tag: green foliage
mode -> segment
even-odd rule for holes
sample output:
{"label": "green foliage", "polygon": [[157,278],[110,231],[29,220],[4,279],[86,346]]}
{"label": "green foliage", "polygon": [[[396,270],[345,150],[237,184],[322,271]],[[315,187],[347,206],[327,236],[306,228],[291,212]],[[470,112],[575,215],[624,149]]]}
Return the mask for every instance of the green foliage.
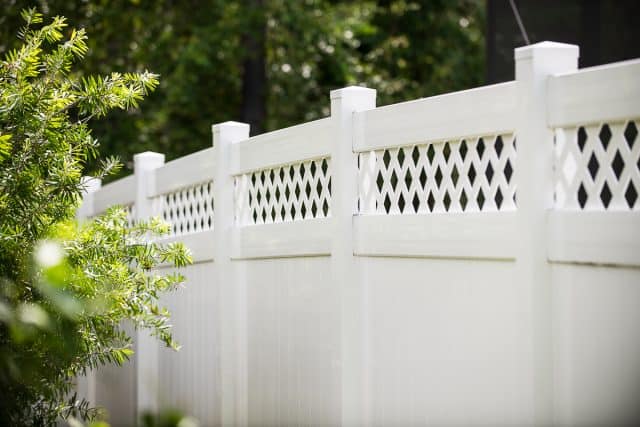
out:
{"label": "green foliage", "polygon": [[[154,0],[103,0],[87,2],[70,2],[63,0],[38,0],[45,10],[67,16],[96,32],[89,44],[91,48],[80,69],[85,73],[109,73],[113,67],[142,71],[146,65],[164,76],[157,90],[140,109],[116,112],[107,119],[90,125],[102,137],[100,150],[103,155],[119,154],[128,159],[135,153],[150,150],[163,152],[171,159],[211,146],[210,124],[230,120],[246,120],[241,116],[243,59],[250,53],[242,47],[242,34],[256,31],[256,23],[266,22],[266,130],[272,130],[329,115],[328,91],[344,86],[362,84],[378,90],[378,104],[383,105],[477,86],[482,83],[484,72],[484,0],[262,0],[256,9],[265,15],[261,20],[247,13],[247,4],[258,0],[211,0],[205,4],[195,0],[168,3]],[[9,44],[1,33],[10,31],[15,5],[30,4],[28,0],[12,0],[0,16],[0,46]]]}
{"label": "green foliage", "polygon": [[[179,267],[191,262],[187,250],[180,244],[160,245],[149,238],[168,232],[168,226],[159,220],[144,221],[128,228],[124,210],[116,208],[88,223],[79,225],[73,221],[83,187],[81,177],[88,161],[95,160],[98,146],[88,125],[91,118],[103,116],[113,109],[125,110],[133,107],[158,85],[157,76],[149,72],[80,77],[72,72],[72,66],[88,52],[85,31],[68,29],[65,18],[55,17],[46,25],[38,12],[31,8],[21,13],[25,24],[19,31],[20,45],[7,53],[0,63],[0,386],[3,396],[0,400],[0,419],[12,425],[54,425],[57,417],[75,415],[93,419],[99,413],[71,393],[73,377],[107,363],[123,364],[132,354],[131,339],[122,329],[123,322],[132,322],[136,328],[147,328],[169,347],[178,348],[171,336],[168,311],[158,305],[159,294],[174,288],[184,280],[178,273],[156,275],[154,268],[165,263]],[[114,159],[106,159],[95,173],[102,176],[120,167]]]}
{"label": "green foliage", "polygon": [[149,413],[148,412],[142,415],[141,423],[142,427],[198,427],[199,423],[194,417],[186,416],[179,410],[173,409],[166,409],[157,414]]}

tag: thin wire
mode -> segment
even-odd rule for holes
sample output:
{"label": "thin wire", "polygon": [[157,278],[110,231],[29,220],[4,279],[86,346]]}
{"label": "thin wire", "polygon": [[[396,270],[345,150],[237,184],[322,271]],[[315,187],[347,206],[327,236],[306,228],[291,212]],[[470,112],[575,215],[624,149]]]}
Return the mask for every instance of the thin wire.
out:
{"label": "thin wire", "polygon": [[527,45],[529,45],[530,41],[523,23],[520,16],[519,12],[515,4],[514,0],[509,0],[512,9],[519,27],[522,35]]}

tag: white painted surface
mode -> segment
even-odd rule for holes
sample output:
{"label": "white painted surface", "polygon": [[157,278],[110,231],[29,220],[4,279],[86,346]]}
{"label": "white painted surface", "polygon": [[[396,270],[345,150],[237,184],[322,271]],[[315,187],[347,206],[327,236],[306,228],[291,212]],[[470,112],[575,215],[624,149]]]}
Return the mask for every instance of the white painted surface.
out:
{"label": "white painted surface", "polygon": [[562,127],[621,120],[640,117],[640,59],[587,68],[576,72],[559,74],[551,77],[548,82],[548,93],[549,99],[548,122],[553,127]]}
{"label": "white painted surface", "polygon": [[251,171],[265,169],[274,166],[283,165],[317,158],[326,157],[329,153],[330,147],[328,138],[331,127],[330,118],[326,118],[252,137],[235,145],[231,150],[230,156],[230,170],[233,175],[237,175]]}
{"label": "white painted surface", "polygon": [[212,126],[214,150],[218,163],[214,180],[214,202],[215,206],[214,227],[217,237],[214,248],[215,270],[214,280],[220,288],[220,297],[217,304],[210,305],[210,309],[216,310],[218,331],[220,338],[220,388],[221,392],[220,411],[220,420],[223,425],[246,425],[247,408],[246,375],[246,330],[243,319],[246,315],[245,283],[234,275],[229,255],[229,243],[235,220],[234,215],[234,179],[230,170],[231,153],[234,146],[249,137],[249,124],[237,122],[226,122]]}
{"label": "white painted surface", "polygon": [[549,238],[548,256],[551,261],[602,264],[621,265],[640,267],[640,212],[593,212],[553,211],[549,214],[548,234]]}
{"label": "white painted surface", "polygon": [[265,258],[300,256],[329,255],[331,251],[331,222],[327,219],[315,219],[304,221],[250,226],[236,228],[233,232],[231,238],[231,258],[236,259]]}
{"label": "white painted surface", "polygon": [[553,264],[552,269],[554,342],[554,368],[555,424],[563,426],[637,426],[640,419],[640,305],[640,270],[636,268],[618,268],[563,264]]}
{"label": "white painted surface", "polygon": [[532,422],[532,390],[529,385],[530,368],[526,353],[529,338],[526,301],[517,283],[514,262],[463,260],[361,258],[367,305],[366,313],[372,425],[382,426],[397,425],[457,425],[526,425]]}
{"label": "white painted surface", "polygon": [[547,125],[547,112],[548,104],[546,84],[550,74],[577,69],[579,51],[578,46],[560,43],[543,42],[515,49],[515,74],[518,87],[519,105],[516,126],[516,133],[518,153],[514,171],[517,183],[516,237],[517,241],[516,272],[518,280],[513,283],[521,292],[523,314],[526,319],[526,326],[522,333],[529,338],[523,345],[528,382],[524,387],[531,387],[533,402],[533,418],[525,421],[538,425],[550,425],[553,415],[553,397],[551,372],[552,360],[551,340],[552,328],[550,312],[551,294],[550,271],[547,259],[546,213],[553,205],[554,196],[553,157],[553,131]]}
{"label": "white painted surface", "polygon": [[220,290],[213,277],[216,271],[214,263],[207,262],[190,266],[183,273],[187,279],[185,286],[163,297],[161,302],[171,311],[174,338],[183,347],[177,352],[163,346],[159,353],[159,365],[157,397],[160,407],[178,409],[197,418],[203,427],[220,425],[221,418],[220,406],[221,392],[220,369],[220,340],[218,328],[218,311],[211,308],[219,304]]}
{"label": "white painted surface", "polygon": [[375,215],[354,217],[354,254],[362,256],[463,258],[498,259],[515,259],[516,239],[515,229],[516,225],[514,212],[507,213],[472,213],[417,215]]}
{"label": "white painted surface", "polygon": [[[159,352],[155,391],[140,387],[141,366],[100,372],[94,376],[96,401],[126,417],[135,414],[135,395],[192,413],[206,425],[569,425],[630,425],[640,421],[637,403],[640,390],[640,278],[638,209],[626,192],[639,174],[640,138],[628,139],[637,120],[637,61],[560,74],[576,65],[577,47],[545,42],[516,50],[517,81],[375,109],[373,92],[362,88],[345,88],[332,93],[332,117],[248,139],[246,124],[228,123],[214,126],[215,147],[173,162],[139,180],[137,198],[131,177],[90,193],[78,216],[91,217],[112,203],[141,205],[135,216],[144,219],[158,210],[155,200],[189,190],[206,179],[213,192],[176,201],[189,218],[202,218],[201,201],[214,199],[213,226],[193,225],[195,232],[173,237],[192,247],[197,264],[187,268],[187,288],[162,298],[172,308],[176,339],[184,345],[180,353]],[[284,212],[275,218],[251,219],[255,209],[288,208],[326,198],[331,184],[331,209],[319,217]],[[578,179],[588,183],[589,197],[599,197],[605,182],[614,190],[611,205],[591,199],[584,208],[575,206]],[[601,142],[595,139],[608,119],[612,141],[596,154],[603,176],[590,177],[589,159]],[[308,192],[266,202],[262,199],[311,182]],[[301,170],[313,161],[331,166],[312,181]],[[292,169],[292,176],[248,185],[250,178]],[[420,198],[413,212],[401,208],[400,195]],[[626,166],[618,177],[613,170],[618,150]],[[585,126],[588,141],[582,149],[576,134]],[[142,348],[138,360],[154,360],[151,349]],[[498,206],[497,191],[514,201]],[[603,110],[577,104],[574,100],[606,106]],[[426,183],[408,182],[423,171]],[[468,192],[472,203],[463,206],[462,191]],[[565,147],[581,161],[566,160]],[[392,198],[389,210],[383,207],[386,195]],[[505,168],[512,161],[513,178]],[[570,189],[559,198],[558,188]],[[481,191],[488,204],[478,202]]]}
{"label": "white painted surface", "polygon": [[248,421],[250,425],[260,426],[267,425],[340,425],[341,368],[340,334],[340,288],[326,278],[331,264],[328,257],[305,258],[267,260],[233,261],[236,274],[243,274],[246,285],[247,308],[248,378]]}
{"label": "white painted surface", "polygon": [[76,212],[76,218],[81,221],[86,219],[95,212],[94,199],[94,195],[102,186],[101,179],[85,176],[80,180],[84,188],[81,202]]}
{"label": "white painted surface", "polygon": [[[148,329],[137,329],[136,334],[136,351],[134,355],[136,359],[136,392],[137,420],[145,412],[157,413],[160,408],[156,392],[159,386],[159,358],[158,354],[160,345]],[[164,164],[165,158],[164,154],[152,152],[146,152],[134,155],[134,173],[136,193],[135,206],[135,221],[145,221],[157,214],[151,199],[147,198],[147,187],[155,169],[159,168]]]}
{"label": "white painted surface", "polygon": [[[137,370],[137,360],[135,356],[121,366],[111,365],[103,366],[91,374],[94,384],[94,400],[91,402],[98,406],[104,408],[109,422],[112,427],[128,427],[133,426],[137,417],[137,400],[136,396],[137,380],[136,374]],[[135,329],[129,324],[124,324],[122,327],[129,335],[135,338]],[[137,351],[136,343],[134,342],[133,350]]]}
{"label": "white painted surface", "polygon": [[115,205],[129,205],[135,202],[136,193],[135,192],[135,182],[134,175],[129,176],[102,186],[99,191],[93,192],[93,214],[102,213],[108,208]]}
{"label": "white painted surface", "polygon": [[211,181],[215,174],[215,155],[214,148],[211,147],[169,162],[156,170],[150,179],[148,189],[148,197],[153,197],[173,192],[182,188],[191,186],[195,184]]}
{"label": "white painted surface", "polygon": [[514,128],[514,115],[517,104],[516,84],[512,82],[499,84],[443,95],[395,104],[361,112],[355,113],[354,151],[361,151],[461,138],[487,134],[511,133]]}
{"label": "white painted surface", "polygon": [[364,347],[365,313],[364,288],[358,278],[360,274],[355,263],[354,246],[353,211],[357,209],[358,191],[357,157],[352,149],[355,136],[355,115],[360,112],[375,108],[376,102],[376,90],[359,87],[349,87],[331,91],[331,119],[333,123],[332,148],[332,162],[334,162],[332,203],[333,207],[332,220],[331,259],[331,282],[340,288],[341,374],[341,415],[340,424],[344,426],[354,426],[369,422],[368,395],[363,389],[366,376],[366,351]]}

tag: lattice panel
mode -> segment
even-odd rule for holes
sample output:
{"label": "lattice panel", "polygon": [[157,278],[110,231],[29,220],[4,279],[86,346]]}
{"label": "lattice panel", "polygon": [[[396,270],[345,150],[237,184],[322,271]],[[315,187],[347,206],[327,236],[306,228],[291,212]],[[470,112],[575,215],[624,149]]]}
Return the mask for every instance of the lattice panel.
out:
{"label": "lattice panel", "polygon": [[213,182],[210,181],[185,188],[160,196],[159,200],[160,204],[157,208],[162,218],[171,225],[171,230],[170,235],[174,236],[203,231],[213,229],[214,202],[213,189]]}
{"label": "lattice panel", "polygon": [[443,212],[467,212],[516,210],[515,197],[516,187],[513,175],[516,147],[514,136],[505,134],[418,145],[360,153],[359,158],[359,211],[365,214],[405,214]]}
{"label": "lattice panel", "polygon": [[235,202],[236,222],[241,225],[288,222],[313,218],[330,217],[331,188],[330,159],[324,158],[243,174],[235,178]]}
{"label": "lattice panel", "polygon": [[597,125],[555,129],[555,204],[558,209],[599,211],[610,210],[640,210],[638,195],[640,188],[640,139],[638,135],[638,126],[640,119],[625,122],[605,123]]}
{"label": "lattice panel", "polygon": [[134,204],[129,205],[122,206],[125,211],[127,224],[130,228],[134,225],[135,221],[135,217],[136,213]]}

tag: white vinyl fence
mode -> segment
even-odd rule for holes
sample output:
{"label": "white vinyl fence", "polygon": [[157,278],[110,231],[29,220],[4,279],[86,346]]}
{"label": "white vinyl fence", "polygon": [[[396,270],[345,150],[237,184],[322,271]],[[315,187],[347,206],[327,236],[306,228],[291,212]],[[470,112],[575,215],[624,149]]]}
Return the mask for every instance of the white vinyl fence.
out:
{"label": "white vinyl fence", "polygon": [[577,70],[578,46],[544,42],[515,50],[516,81],[376,108],[374,90],[354,86],[331,92],[331,117],[253,137],[247,124],[231,122],[213,125],[213,147],[165,164],[163,154],[143,153],[135,156],[135,174],[87,193],[80,215],[90,218],[114,204],[126,205],[132,220],[159,215],[172,225],[172,237],[191,247],[196,263],[186,269],[187,285],[163,300],[173,314],[174,334],[184,348],[176,354],[138,332],[135,360],[123,368],[102,370],[80,384],[89,397],[109,410],[114,425],[131,425],[141,410],[176,407],[198,418],[203,426],[225,425],[460,426],[483,425],[622,425],[640,420],[640,60]]}

